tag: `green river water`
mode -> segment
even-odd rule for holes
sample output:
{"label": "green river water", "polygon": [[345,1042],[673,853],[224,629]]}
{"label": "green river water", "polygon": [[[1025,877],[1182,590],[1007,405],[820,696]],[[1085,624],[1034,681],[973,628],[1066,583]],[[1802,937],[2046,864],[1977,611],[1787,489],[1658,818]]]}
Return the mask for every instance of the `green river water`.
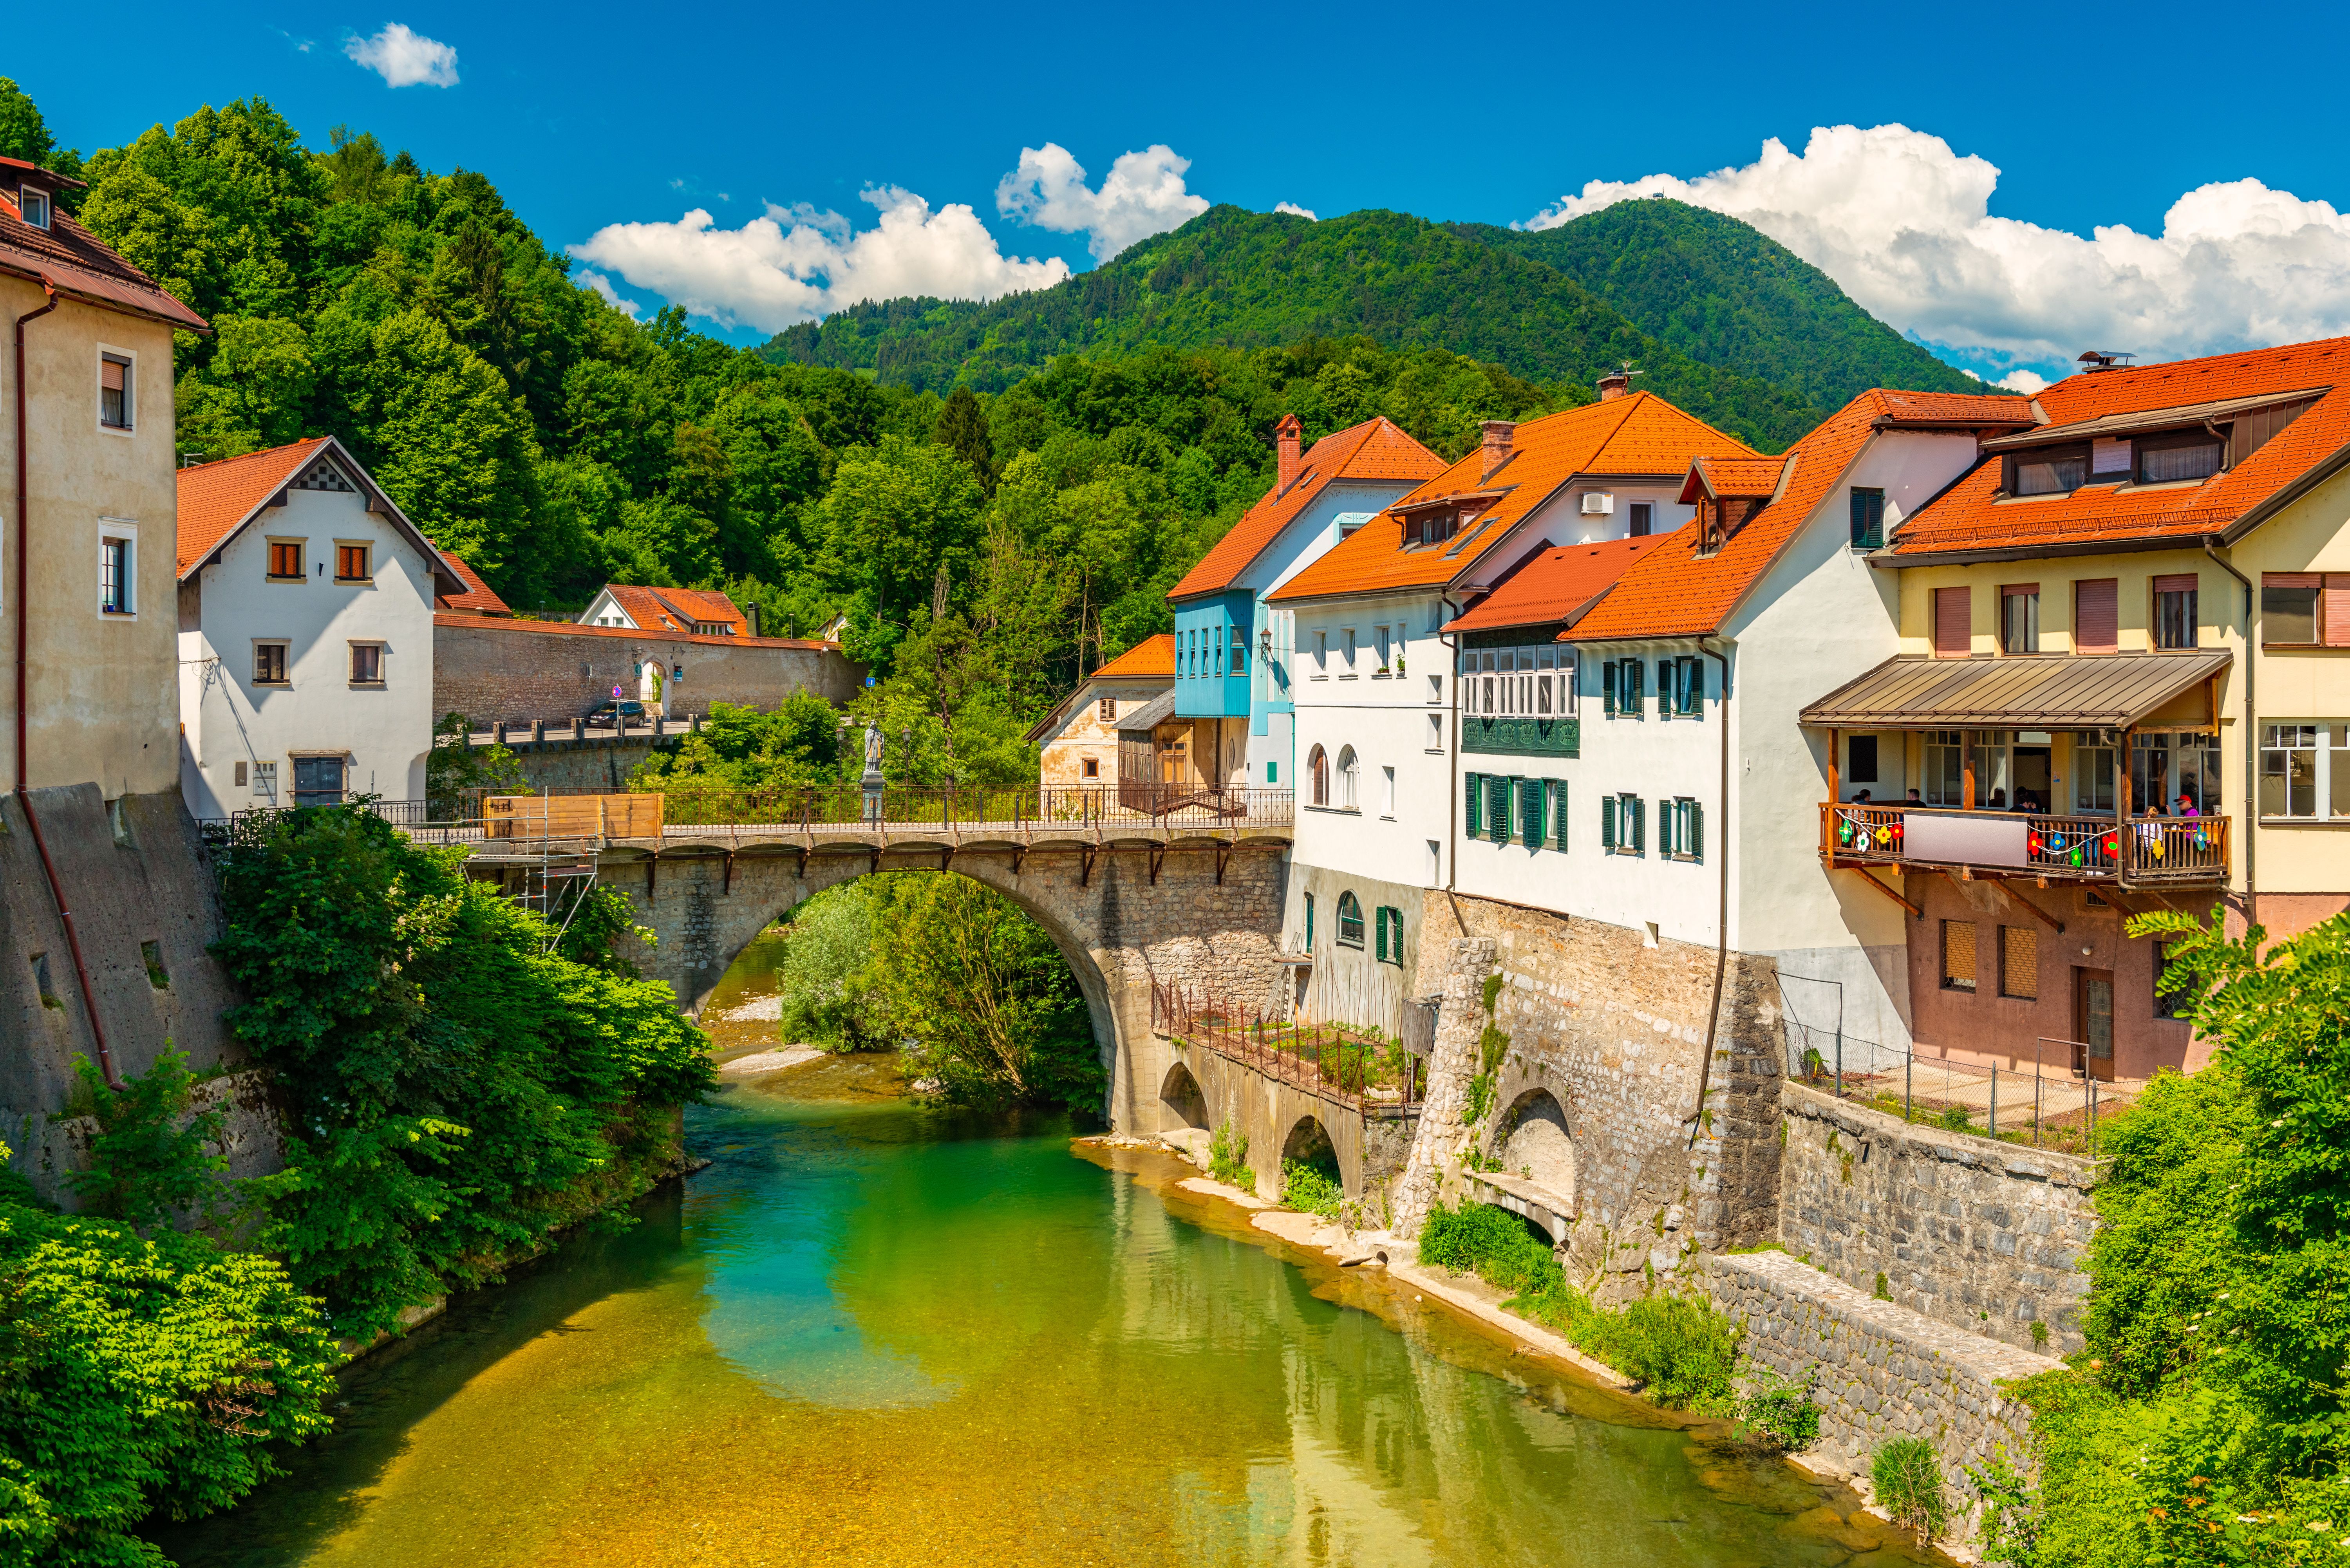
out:
{"label": "green river water", "polygon": [[1544,1362],[1378,1273],[1352,1272],[1267,1238],[1228,1204],[1176,1188],[1191,1168],[1159,1154],[1075,1142],[1066,1122],[957,1118],[904,1102],[887,1063],[845,1058],[727,1089],[687,1116],[689,1145],[714,1165],[643,1202],[632,1231],[576,1240],[499,1289],[480,1293],[350,1375],[334,1434],[292,1457],[292,1473],[227,1514],[157,1536],[189,1568],[617,1568],[652,1565],[1045,1563],[1602,1565],[1890,1564],[1918,1560],[1854,1500]]}

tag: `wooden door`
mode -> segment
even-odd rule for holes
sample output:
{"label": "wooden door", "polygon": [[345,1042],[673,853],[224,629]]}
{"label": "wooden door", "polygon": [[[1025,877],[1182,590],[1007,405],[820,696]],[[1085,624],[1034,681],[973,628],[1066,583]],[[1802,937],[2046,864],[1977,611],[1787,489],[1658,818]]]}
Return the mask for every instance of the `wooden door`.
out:
{"label": "wooden door", "polygon": [[2113,975],[2110,971],[2074,969],[2075,1042],[2075,1069],[2101,1081],[2112,1082],[2115,1078],[2114,1048]]}

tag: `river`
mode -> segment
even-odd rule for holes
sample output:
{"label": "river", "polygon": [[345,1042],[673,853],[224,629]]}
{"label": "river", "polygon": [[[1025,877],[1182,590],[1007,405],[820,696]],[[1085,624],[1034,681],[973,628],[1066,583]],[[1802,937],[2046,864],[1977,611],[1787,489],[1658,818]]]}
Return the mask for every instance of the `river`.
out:
{"label": "river", "polygon": [[1167,1156],[1076,1141],[1065,1121],[939,1115],[904,1101],[887,1061],[848,1057],[729,1087],[687,1115],[689,1145],[714,1164],[639,1204],[632,1229],[576,1239],[500,1289],[479,1293],[349,1376],[334,1430],[233,1513],[158,1533],[166,1552],[190,1568],[597,1568],[775,1564],[1543,1564],[1575,1568],[1907,1563],[1917,1560],[1844,1492],[1732,1449],[1566,1371],[1513,1355],[1509,1341],[1392,1283],[1271,1241],[1228,1205],[1176,1188],[1191,1168]]}

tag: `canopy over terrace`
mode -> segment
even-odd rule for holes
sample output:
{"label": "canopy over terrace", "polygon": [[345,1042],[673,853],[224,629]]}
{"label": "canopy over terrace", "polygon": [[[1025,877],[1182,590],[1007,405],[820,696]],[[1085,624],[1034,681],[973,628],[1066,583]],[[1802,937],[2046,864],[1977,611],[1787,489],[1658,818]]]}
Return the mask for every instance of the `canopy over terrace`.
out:
{"label": "canopy over terrace", "polygon": [[[2230,665],[2232,655],[2222,649],[2138,654],[2027,655],[1959,659],[1905,655],[1889,659],[1805,708],[1800,718],[1804,727],[1851,730],[2027,729],[2126,729],[2160,715],[2217,722],[2208,684]],[[2197,688],[2205,688],[2205,705],[2192,713],[2165,714]]]}

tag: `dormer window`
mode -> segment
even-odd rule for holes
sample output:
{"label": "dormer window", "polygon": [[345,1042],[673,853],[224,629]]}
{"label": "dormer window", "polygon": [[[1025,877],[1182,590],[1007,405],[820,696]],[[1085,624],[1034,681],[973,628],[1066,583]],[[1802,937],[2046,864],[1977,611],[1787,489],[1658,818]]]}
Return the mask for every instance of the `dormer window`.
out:
{"label": "dormer window", "polygon": [[1442,509],[1420,514],[1406,526],[1406,542],[1408,545],[1427,545],[1443,542],[1452,537],[1458,531],[1460,514],[1452,509]]}
{"label": "dormer window", "polygon": [[24,222],[30,226],[46,231],[51,227],[51,214],[50,199],[47,192],[32,186],[21,186],[18,203]]}
{"label": "dormer window", "polygon": [[2067,493],[2088,483],[2089,453],[2085,445],[2037,450],[2018,454],[2011,459],[2011,493],[2020,496]]}
{"label": "dormer window", "polygon": [[2222,444],[2205,431],[2140,439],[2137,444],[2137,480],[2146,483],[2202,480],[2220,472],[2224,454]]}

